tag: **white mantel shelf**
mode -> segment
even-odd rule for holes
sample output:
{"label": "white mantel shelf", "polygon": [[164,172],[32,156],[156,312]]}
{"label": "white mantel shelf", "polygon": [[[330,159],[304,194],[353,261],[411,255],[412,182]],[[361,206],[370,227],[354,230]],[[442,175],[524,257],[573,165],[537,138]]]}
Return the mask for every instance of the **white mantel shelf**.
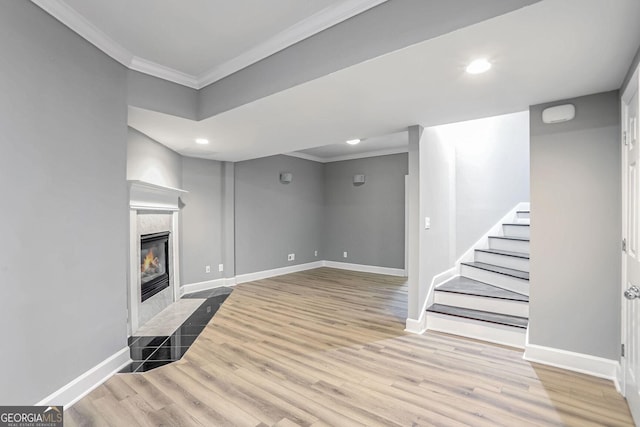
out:
{"label": "white mantel shelf", "polygon": [[175,188],[162,186],[138,180],[128,180],[129,187],[130,199],[129,205],[132,210],[174,211],[179,211],[179,198],[189,192],[184,190]]}

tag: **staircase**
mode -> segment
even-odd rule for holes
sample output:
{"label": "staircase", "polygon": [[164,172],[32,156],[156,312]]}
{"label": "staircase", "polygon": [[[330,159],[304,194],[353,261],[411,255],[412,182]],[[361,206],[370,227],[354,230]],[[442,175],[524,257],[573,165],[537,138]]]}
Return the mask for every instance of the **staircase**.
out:
{"label": "staircase", "polygon": [[513,222],[502,224],[502,235],[488,236],[487,248],[478,248],[474,250],[474,261],[460,263],[460,274],[435,288],[433,304],[427,308],[427,329],[459,335],[516,347],[524,348],[526,331],[528,324],[530,211],[521,210],[516,212]]}

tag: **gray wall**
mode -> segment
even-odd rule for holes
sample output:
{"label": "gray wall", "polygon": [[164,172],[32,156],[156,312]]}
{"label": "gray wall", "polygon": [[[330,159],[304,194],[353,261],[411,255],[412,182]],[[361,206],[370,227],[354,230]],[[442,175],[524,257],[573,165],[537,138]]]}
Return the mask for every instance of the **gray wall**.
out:
{"label": "gray wall", "polygon": [[128,131],[127,154],[127,180],[140,180],[163,186],[178,188],[182,188],[182,156],[136,130],[129,126]]}
{"label": "gray wall", "polygon": [[3,405],[34,404],[126,346],[126,301],[128,229],[126,171],[126,70],[29,1],[10,0],[0,2],[0,49],[3,65],[0,69],[0,128],[0,179],[3,195],[0,255],[1,310],[0,322],[3,326],[3,350],[0,354],[0,401]]}
{"label": "gray wall", "polygon": [[[185,204],[181,210],[181,270],[182,284],[191,284],[220,278],[225,276],[218,271],[218,264],[223,263],[223,217],[224,213],[223,198],[223,163],[216,161],[183,157],[182,161],[183,179],[183,189],[190,192],[183,199]],[[210,274],[205,272],[205,265],[211,266]]]}
{"label": "gray wall", "polygon": [[132,106],[177,116],[193,120],[198,120],[198,100],[199,94],[197,90],[132,70],[127,70],[127,104]]}
{"label": "gray wall", "polygon": [[[405,235],[405,176],[408,172],[408,154],[400,154],[335,162],[325,164],[324,209],[324,248],[323,259],[342,262],[404,269]],[[356,187],[353,182],[354,174],[366,174],[366,184]],[[343,257],[343,251],[348,251],[348,259]]]}
{"label": "gray wall", "polygon": [[[323,190],[324,170],[322,164],[297,158],[282,155],[235,163],[235,200],[236,274],[243,274],[310,262],[323,259],[321,251],[323,222]],[[294,178],[290,184],[279,183],[279,172],[291,172]],[[287,261],[288,253],[295,253],[295,261]],[[318,257],[313,256],[315,250],[319,250]]]}
{"label": "gray wall", "polygon": [[[530,107],[531,136],[531,248],[530,343],[616,360],[619,356],[620,343],[621,189],[619,92],[605,93]],[[576,106],[576,119],[562,124],[545,125],[541,121],[541,112],[545,107],[569,102]]]}
{"label": "gray wall", "polygon": [[453,1],[427,0],[391,0],[304,40],[204,88],[200,91],[199,114],[201,120],[280,91],[390,52],[526,6],[535,3],[540,0],[457,0]]}

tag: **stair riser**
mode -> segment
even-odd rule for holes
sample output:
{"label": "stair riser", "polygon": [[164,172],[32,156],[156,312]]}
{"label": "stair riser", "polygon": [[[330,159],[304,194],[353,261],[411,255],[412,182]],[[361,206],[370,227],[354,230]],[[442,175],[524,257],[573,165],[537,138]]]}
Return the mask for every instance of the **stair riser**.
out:
{"label": "stair riser", "polygon": [[529,254],[530,252],[530,246],[528,241],[513,240],[503,239],[489,238],[489,248],[494,249],[515,252],[519,252]]}
{"label": "stair riser", "polygon": [[510,256],[489,253],[478,251],[476,251],[474,257],[476,262],[481,262],[498,266],[508,268],[529,272],[529,260],[527,259]]}
{"label": "stair riser", "polygon": [[505,236],[519,237],[530,238],[530,228],[531,227],[527,226],[504,225],[503,226],[503,232]]}
{"label": "stair riser", "polygon": [[516,216],[518,217],[516,218],[529,219],[530,219],[530,212],[518,212]]}
{"label": "stair riser", "polygon": [[530,219],[528,218],[517,218],[512,222],[519,224],[529,224],[530,226]]}
{"label": "stair riser", "polygon": [[456,307],[465,308],[496,313],[528,318],[528,303],[524,302],[485,297],[447,292],[439,292],[436,290],[433,301],[437,304],[441,304]]}
{"label": "stair riser", "polygon": [[496,324],[437,313],[427,312],[427,330],[432,330],[467,337],[519,348],[524,348],[526,331],[525,329]]}
{"label": "stair riser", "polygon": [[529,296],[529,281],[485,270],[464,265],[461,265],[461,275],[468,278],[486,283],[498,287],[525,295]]}

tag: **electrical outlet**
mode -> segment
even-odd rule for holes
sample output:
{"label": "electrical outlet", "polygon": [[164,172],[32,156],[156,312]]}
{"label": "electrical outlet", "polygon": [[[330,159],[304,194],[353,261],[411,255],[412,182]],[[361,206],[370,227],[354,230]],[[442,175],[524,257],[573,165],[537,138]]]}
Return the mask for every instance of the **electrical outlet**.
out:
{"label": "electrical outlet", "polygon": [[292,254],[288,254],[288,261],[294,261],[295,259],[295,255],[293,252]]}
{"label": "electrical outlet", "polygon": [[206,273],[210,273],[211,272],[211,268],[208,264],[206,267],[205,265],[205,271]]}
{"label": "electrical outlet", "polygon": [[343,257],[346,258],[347,258],[348,254],[347,251],[344,251],[343,253]]}
{"label": "electrical outlet", "polygon": [[223,272],[224,270],[224,266],[223,264],[219,264],[218,269],[219,272]]}
{"label": "electrical outlet", "polygon": [[318,250],[314,251],[314,256],[317,257],[318,255],[318,251],[316,251]]}
{"label": "electrical outlet", "polygon": [[425,221],[424,228],[426,229],[430,229],[431,226],[430,217],[425,217]]}

